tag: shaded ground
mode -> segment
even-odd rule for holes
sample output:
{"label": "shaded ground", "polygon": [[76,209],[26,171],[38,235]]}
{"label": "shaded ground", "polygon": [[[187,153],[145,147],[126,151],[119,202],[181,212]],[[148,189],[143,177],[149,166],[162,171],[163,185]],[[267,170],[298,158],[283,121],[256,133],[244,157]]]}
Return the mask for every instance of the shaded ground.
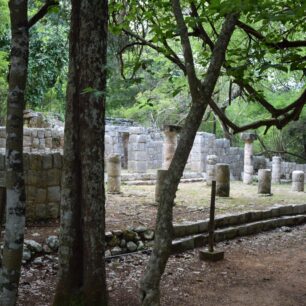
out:
{"label": "shaded ground", "polygon": [[[267,306],[301,306],[306,305],[306,224],[292,229],[290,232],[284,232],[280,229],[259,235],[242,238],[219,244],[218,247],[225,250],[225,260],[217,263],[205,263],[198,260],[197,250],[171,257],[162,280],[161,286],[162,290],[161,295],[162,305],[189,306],[256,306],[260,305]],[[110,295],[109,306],[138,306],[138,282],[149,256],[137,254],[128,256],[107,263],[108,287]],[[21,283],[19,306],[41,306],[50,305],[54,291],[57,265],[47,259],[40,267],[29,266],[24,268]]]}

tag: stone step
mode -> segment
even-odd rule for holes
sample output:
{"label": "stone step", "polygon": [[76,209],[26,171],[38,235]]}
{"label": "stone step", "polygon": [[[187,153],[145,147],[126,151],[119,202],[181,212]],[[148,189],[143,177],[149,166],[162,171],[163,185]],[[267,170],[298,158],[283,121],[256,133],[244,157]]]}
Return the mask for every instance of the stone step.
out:
{"label": "stone step", "polygon": [[[125,181],[124,184],[127,185],[154,185],[156,184],[156,180],[146,180],[148,181],[143,180],[143,181],[138,180],[136,181]],[[206,180],[203,178],[194,178],[192,179],[182,179],[181,178],[180,183],[188,183],[199,182],[203,182]]]}
{"label": "stone step", "polygon": [[[273,230],[273,229],[285,226],[295,226],[306,223],[306,214],[299,214],[301,215],[286,216],[278,217],[245,224],[221,229],[215,231],[215,242],[219,242],[232,239],[243,236],[252,235],[265,231]],[[208,242],[208,233],[204,234],[199,234],[179,239],[174,240],[172,243],[172,248],[171,252],[174,254],[183,252],[188,250],[205,246]]]}
{"label": "stone step", "polygon": [[[295,215],[302,214],[306,213],[306,204],[299,205],[288,205],[276,206],[269,209],[265,210],[252,211],[238,214],[229,215],[217,217],[215,220],[215,228],[221,228],[231,226],[235,226],[247,223],[270,219],[271,218],[275,218],[283,216],[290,216]],[[206,232],[208,230],[208,226],[209,220],[208,219],[204,220],[200,220],[195,222],[190,222],[182,224],[173,224],[174,237],[176,238],[199,234]]]}

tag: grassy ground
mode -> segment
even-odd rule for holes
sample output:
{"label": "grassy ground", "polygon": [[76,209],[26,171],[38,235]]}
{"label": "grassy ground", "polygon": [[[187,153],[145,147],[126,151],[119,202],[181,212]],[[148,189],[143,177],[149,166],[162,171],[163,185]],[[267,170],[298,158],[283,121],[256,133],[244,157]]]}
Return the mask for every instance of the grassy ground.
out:
{"label": "grassy ground", "polygon": [[[298,204],[302,204],[306,203],[306,193],[302,192],[292,192],[290,184],[272,185],[272,196],[266,196],[258,195],[257,190],[257,184],[249,185],[245,185],[241,182],[231,182],[230,198],[225,198],[217,197],[216,202],[216,215],[263,209],[276,205]],[[151,185],[141,186],[122,185],[122,194],[118,195],[108,195],[106,210],[107,222],[112,229],[116,218],[118,224],[123,223],[128,224],[125,221],[149,225],[153,227],[155,219],[157,208],[154,204],[154,198],[155,186]],[[193,221],[207,218],[209,213],[211,187],[202,182],[197,183],[180,183],[175,202],[174,213],[174,222]]]}

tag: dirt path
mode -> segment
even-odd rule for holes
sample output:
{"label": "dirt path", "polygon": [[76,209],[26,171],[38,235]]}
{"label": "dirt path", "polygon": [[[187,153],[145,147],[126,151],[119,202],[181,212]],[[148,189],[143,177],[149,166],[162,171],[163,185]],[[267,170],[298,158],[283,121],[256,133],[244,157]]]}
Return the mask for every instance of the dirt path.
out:
{"label": "dirt path", "polygon": [[[259,235],[238,239],[228,242],[221,243],[217,246],[225,250],[225,260],[217,263],[205,263],[198,260],[197,250],[170,257],[161,285],[162,290],[161,295],[162,305],[179,306],[259,306],[306,306],[306,224],[292,229],[289,233],[279,229]],[[110,297],[109,306],[138,306],[138,282],[149,256],[139,254],[112,261],[107,264],[108,286]],[[50,305],[54,291],[57,269],[57,265],[53,260],[41,266],[29,266],[24,269],[21,284],[19,306],[44,306]]]}

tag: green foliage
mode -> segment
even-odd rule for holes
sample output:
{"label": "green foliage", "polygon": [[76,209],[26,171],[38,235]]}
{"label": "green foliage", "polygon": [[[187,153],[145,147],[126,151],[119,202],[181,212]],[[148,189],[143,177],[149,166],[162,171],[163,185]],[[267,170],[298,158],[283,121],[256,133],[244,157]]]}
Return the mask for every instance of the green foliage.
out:
{"label": "green foliage", "polygon": [[[63,111],[63,106],[65,98],[68,58],[68,33],[69,29],[66,15],[51,11],[46,18],[42,20],[33,27],[30,32],[30,50],[27,91],[26,98],[28,107],[38,110],[53,111]],[[36,5],[33,11],[37,10]]]}
{"label": "green foliage", "polygon": [[9,19],[8,4],[6,0],[0,0],[0,125],[4,123],[5,114],[6,110],[7,88],[7,81],[8,65],[9,43]]}

